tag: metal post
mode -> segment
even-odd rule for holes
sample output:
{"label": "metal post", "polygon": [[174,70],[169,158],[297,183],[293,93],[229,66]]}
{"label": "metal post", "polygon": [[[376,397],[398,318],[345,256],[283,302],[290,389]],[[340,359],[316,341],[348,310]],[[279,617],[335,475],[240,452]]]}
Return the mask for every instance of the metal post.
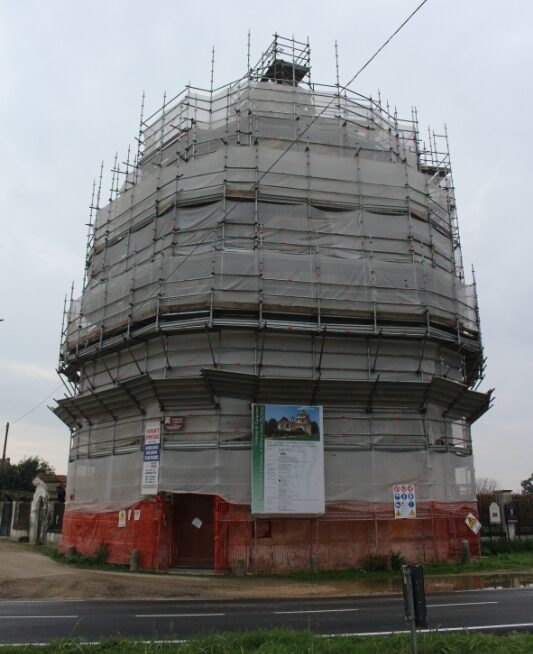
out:
{"label": "metal post", "polygon": [[407,565],[402,566],[403,582],[403,595],[405,611],[405,621],[409,623],[409,627],[411,631],[411,649],[414,654],[418,654],[418,645],[416,639],[415,609],[415,605],[413,597],[413,578],[411,572],[411,568]]}
{"label": "metal post", "polygon": [[404,565],[402,568],[402,579],[405,613],[405,619],[410,625],[412,649],[413,654],[418,654],[416,627],[428,628],[427,613],[424,583],[424,578],[423,567],[420,565]]}
{"label": "metal post", "polygon": [[139,559],[140,553],[138,549],[133,549],[131,553],[130,564],[130,571],[138,572],[139,568]]}
{"label": "metal post", "polygon": [[414,603],[412,573],[409,566],[402,566],[404,596],[405,614],[405,620],[409,623],[411,636],[411,642],[412,654],[418,654],[415,611]]}

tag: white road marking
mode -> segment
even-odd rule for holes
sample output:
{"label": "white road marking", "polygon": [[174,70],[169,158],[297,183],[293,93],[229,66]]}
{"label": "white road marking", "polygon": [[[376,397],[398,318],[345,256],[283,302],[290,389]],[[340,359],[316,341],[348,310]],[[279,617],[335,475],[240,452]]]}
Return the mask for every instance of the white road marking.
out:
{"label": "white road marking", "polygon": [[225,616],[225,613],[175,613],[173,614],[138,614],[134,616],[137,618],[158,618],[181,617],[204,617]]}
{"label": "white road marking", "polygon": [[[486,625],[479,626],[457,627],[430,629],[424,629],[416,630],[420,633],[436,633],[466,631],[479,631],[500,628],[518,628],[533,627],[533,623],[516,623],[514,624]],[[353,632],[345,633],[320,634],[313,635],[318,638],[360,637],[368,637],[399,634],[407,634],[411,631],[395,630],[397,631],[361,632],[357,633]],[[131,642],[143,644],[181,644],[187,642],[186,638],[177,640],[132,640]],[[18,643],[0,643],[0,648],[7,647],[38,646],[48,646],[51,642],[20,642]],[[88,641],[81,644],[85,645],[96,646],[101,644],[101,641]]]}
{"label": "white road marking", "polygon": [[342,609],[331,609],[309,610],[287,611],[277,611],[273,613],[279,615],[288,614],[298,614],[321,613],[344,612],[354,612],[360,610],[356,608],[344,608]]}
{"label": "white road marking", "polygon": [[4,616],[0,616],[0,620],[19,619],[76,619],[79,617],[76,615],[17,615],[8,615]]}
{"label": "white road marking", "polygon": [[[77,599],[73,599],[59,600],[55,599],[49,600],[43,599],[45,600],[0,600],[0,606],[11,606],[11,604],[71,604],[74,602],[87,602],[92,600]],[[121,602],[125,600],[114,600],[110,599],[105,602],[110,602],[117,601]],[[99,569],[98,572],[102,572]]]}
{"label": "white road marking", "polygon": [[[183,644],[188,641],[184,639],[175,639],[173,640],[134,640],[128,641],[133,643],[147,645],[154,645]],[[0,643],[0,648],[7,647],[43,647],[50,646],[52,640],[47,642],[30,642],[8,643]],[[79,641],[78,645],[87,646],[98,646],[102,644],[102,641]]]}
{"label": "white road marking", "polygon": [[[430,629],[417,629],[417,633],[433,633],[469,631],[478,631],[505,628],[520,628],[533,627],[533,623],[516,623],[512,624],[481,625],[475,626],[450,627],[448,628],[442,627]],[[378,636],[398,634],[407,634],[412,632],[404,630],[394,630],[390,631],[360,632],[337,633],[329,634],[314,634],[318,637],[323,638],[350,637],[361,636],[359,637],[374,636]]]}
{"label": "white road marking", "polygon": [[427,608],[447,607],[460,606],[484,605],[491,604],[497,604],[500,602],[494,601],[484,601],[483,602],[479,602],[457,603],[435,604],[427,604]]}

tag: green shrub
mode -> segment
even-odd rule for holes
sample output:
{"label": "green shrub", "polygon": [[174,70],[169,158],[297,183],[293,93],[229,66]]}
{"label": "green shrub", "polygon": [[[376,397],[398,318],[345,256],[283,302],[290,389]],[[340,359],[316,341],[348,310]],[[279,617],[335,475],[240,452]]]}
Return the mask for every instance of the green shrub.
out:
{"label": "green shrub", "polygon": [[64,563],[74,564],[83,567],[90,567],[106,563],[109,555],[108,545],[102,542],[95,550],[92,555],[83,555],[77,552],[73,548],[65,553],[63,553],[56,549],[49,547],[45,548],[44,552],[54,560]]}
{"label": "green shrub", "polygon": [[102,542],[96,549],[93,554],[91,558],[93,562],[98,563],[106,563],[109,555],[108,545]]}
{"label": "green shrub", "polygon": [[401,554],[392,552],[388,554],[371,554],[361,562],[360,567],[363,570],[367,572],[392,571],[401,571],[402,566],[406,564],[405,558]]}
{"label": "green shrub", "polygon": [[360,567],[364,570],[368,572],[383,571],[388,571],[391,567],[391,563],[389,555],[377,554],[370,554],[367,558],[363,560]]}
{"label": "green shrub", "polygon": [[401,554],[397,553],[392,553],[390,556],[390,569],[394,571],[399,571],[403,568],[401,567],[406,564],[406,560]]}

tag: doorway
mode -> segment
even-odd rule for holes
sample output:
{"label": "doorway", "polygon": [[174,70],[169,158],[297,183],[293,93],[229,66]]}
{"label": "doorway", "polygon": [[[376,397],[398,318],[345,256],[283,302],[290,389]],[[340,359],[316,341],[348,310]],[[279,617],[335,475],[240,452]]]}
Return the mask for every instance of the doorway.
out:
{"label": "doorway", "polygon": [[0,536],[9,536],[11,529],[12,507],[13,505],[11,501],[4,501],[2,504],[0,501]]}
{"label": "doorway", "polygon": [[214,496],[194,494],[179,494],[174,496],[174,548],[173,565],[177,567],[204,568],[209,569],[214,568]]}

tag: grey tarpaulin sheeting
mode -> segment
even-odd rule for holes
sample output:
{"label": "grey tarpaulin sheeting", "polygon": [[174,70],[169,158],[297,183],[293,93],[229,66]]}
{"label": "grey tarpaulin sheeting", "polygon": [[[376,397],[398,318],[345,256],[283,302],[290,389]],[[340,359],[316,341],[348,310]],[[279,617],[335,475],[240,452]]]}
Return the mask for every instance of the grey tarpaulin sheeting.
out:
{"label": "grey tarpaulin sheeting", "polygon": [[72,428],[68,492],[70,510],[112,511],[139,501],[145,421],[181,414],[186,424],[180,433],[163,435],[160,491],[217,494],[232,503],[250,502],[250,402],[302,400],[324,404],[326,501],[390,501],[392,483],[416,482],[418,501],[455,501],[475,499],[469,424],[487,407],[491,398],[468,390],[464,357],[475,368],[480,349],[475,289],[464,281],[457,243],[452,184],[446,166],[420,156],[415,124],[398,121],[373,103],[356,96],[246,80],[205,97],[190,89],[143,128],[140,164],[121,178],[121,190],[96,212],[83,293],[68,309],[61,356],[76,372],[77,396],[59,401],[56,414]]}
{"label": "grey tarpaulin sheeting", "polygon": [[[67,332],[69,346],[95,339],[99,331],[109,332],[148,317],[166,304],[172,309],[172,298],[179,299],[180,310],[194,308],[225,309],[262,302],[274,311],[303,303],[299,298],[316,298],[321,310],[331,314],[382,312],[420,315],[427,310],[439,319],[455,322],[456,315],[468,330],[477,327],[472,292],[455,278],[446,184],[417,170],[416,141],[410,127],[392,126],[399,133],[391,135],[391,123],[358,101],[340,97],[336,111],[354,120],[341,129],[338,115],[328,110],[306,133],[306,154],[299,144],[277,161],[281,152],[302,127],[295,118],[315,115],[329,98],[300,89],[296,91],[265,83],[253,83],[215,95],[208,107],[198,93],[160,118],[145,132],[144,164],[116,198],[97,212],[90,275],[81,305],[72,308]],[[175,116],[194,120],[195,138],[190,143],[189,132],[176,141]],[[243,119],[243,108],[252,107],[255,122]],[[256,141],[240,142],[252,128],[258,133]],[[194,156],[202,141],[211,145],[208,152]],[[354,301],[354,285],[363,299]],[[253,202],[255,182],[259,204]]]}
{"label": "grey tarpaulin sheeting", "polygon": [[[392,502],[392,485],[396,483],[415,482],[418,502],[476,500],[472,458],[425,451],[396,452],[393,457],[388,452],[372,451],[325,451],[326,502],[346,501]],[[237,450],[214,448],[185,451],[164,450],[162,456],[159,487],[161,491],[220,495],[229,503],[250,504],[251,451],[247,449]],[[66,504],[69,511],[111,511],[126,507],[142,499],[140,488],[142,453],[137,452],[108,458],[93,458],[73,461],[69,464],[67,488],[67,497],[75,496]]]}
{"label": "grey tarpaulin sheeting", "polygon": [[[201,368],[207,368],[213,365],[212,347],[220,370],[257,374],[258,359],[261,359],[261,375],[268,377],[281,376],[287,378],[306,376],[312,378],[320,359],[321,379],[369,380],[369,369],[376,355],[381,381],[397,380],[412,381],[428,380],[435,376],[444,376],[451,380],[461,381],[463,373],[460,355],[432,343],[426,343],[421,358],[419,341],[388,337],[380,341],[375,336],[370,346],[365,338],[357,339],[347,334],[332,332],[333,337],[324,339],[324,344],[312,335],[269,332],[259,339],[253,333],[226,328],[217,335],[215,344],[204,328],[202,332],[186,332],[179,335],[174,334],[145,343],[133,343],[128,351],[110,353],[105,363],[94,357],[85,364],[85,371],[93,385],[102,390],[109,386],[114,387],[109,370],[129,384],[129,380],[140,378],[134,358],[142,362],[147,374],[156,382],[168,375],[167,362],[171,365],[172,379],[199,377]],[[83,378],[80,389],[91,396],[92,386]]]}

